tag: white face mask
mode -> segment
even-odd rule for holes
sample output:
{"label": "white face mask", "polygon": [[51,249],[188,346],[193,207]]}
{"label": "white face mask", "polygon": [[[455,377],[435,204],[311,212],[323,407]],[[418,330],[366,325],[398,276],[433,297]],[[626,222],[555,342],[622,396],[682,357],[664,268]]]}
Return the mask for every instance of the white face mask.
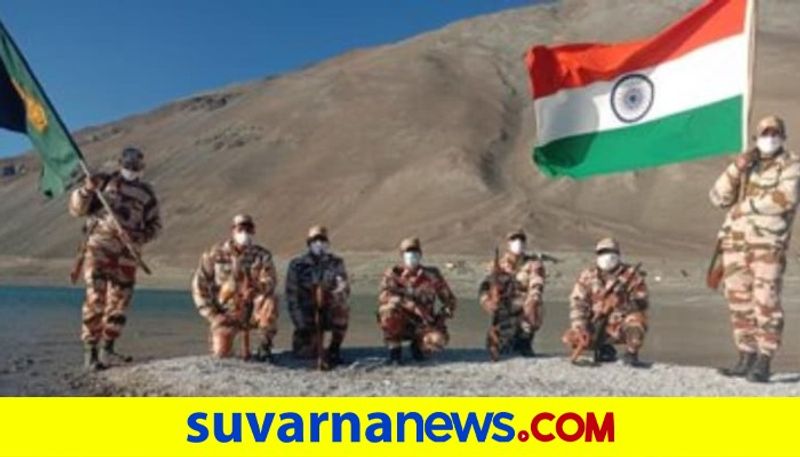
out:
{"label": "white face mask", "polygon": [[508,243],[509,251],[514,254],[519,255],[523,253],[525,249],[525,242],[522,240],[517,238],[512,240]]}
{"label": "white face mask", "polygon": [[764,157],[771,157],[781,149],[783,145],[783,140],[780,136],[774,135],[765,135],[757,137],[756,144],[761,156]]}
{"label": "white face mask", "polygon": [[123,178],[124,179],[128,181],[135,181],[140,179],[142,175],[142,171],[135,171],[124,168],[120,168],[120,173]]}
{"label": "white face mask", "polygon": [[241,246],[249,246],[252,242],[252,235],[245,231],[236,231],[233,236],[235,243]]}
{"label": "white face mask", "polygon": [[598,255],[596,261],[599,268],[604,271],[611,271],[615,269],[620,263],[620,255],[617,253],[610,252]]}
{"label": "white face mask", "polygon": [[321,240],[315,240],[310,243],[309,247],[310,251],[313,255],[318,256],[325,254],[329,251],[329,243]]}
{"label": "white face mask", "polygon": [[403,253],[403,261],[405,266],[409,268],[415,268],[419,265],[421,256],[420,252],[412,251],[407,251]]}

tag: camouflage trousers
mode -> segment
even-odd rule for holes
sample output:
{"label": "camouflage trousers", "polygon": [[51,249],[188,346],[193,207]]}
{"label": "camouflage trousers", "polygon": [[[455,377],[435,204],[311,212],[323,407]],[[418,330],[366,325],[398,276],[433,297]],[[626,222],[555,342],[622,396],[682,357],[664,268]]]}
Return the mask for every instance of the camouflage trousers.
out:
{"label": "camouflage trousers", "polygon": [[388,348],[400,347],[403,341],[411,341],[426,355],[441,351],[447,344],[449,340],[449,335],[446,327],[442,321],[434,325],[423,322],[416,316],[395,306],[384,305],[380,307],[378,313],[378,323],[384,335],[384,340]]}
{"label": "camouflage trousers", "polygon": [[[610,315],[605,330],[603,341],[608,344],[621,344],[625,346],[627,352],[638,353],[643,345],[647,329],[647,322],[646,315],[642,312],[637,311],[628,313],[615,312]],[[594,330],[591,325],[586,329],[581,329],[575,326],[567,330],[561,339],[569,349],[573,350],[581,344],[581,332],[585,331],[592,337]],[[596,341],[589,341],[590,347],[595,345]]]}
{"label": "camouflage trousers", "polygon": [[348,327],[350,310],[345,299],[333,298],[328,306],[323,307],[320,313],[320,328],[317,327],[315,311],[302,313],[301,320],[294,330],[292,340],[292,347],[293,355],[300,358],[317,358],[317,348],[323,345],[324,341],[318,341],[319,336],[324,339],[324,332],[331,332],[331,344],[340,345],[345,338]]}
{"label": "camouflage trousers", "polygon": [[257,297],[251,305],[238,312],[230,310],[225,313],[233,324],[216,325],[212,323],[210,330],[211,353],[216,357],[222,358],[231,356],[236,337],[240,335],[248,340],[243,342],[242,358],[249,356],[249,333],[254,329],[260,338],[259,344],[271,348],[273,339],[277,333],[277,321],[279,316],[277,299],[273,297]]}
{"label": "camouflage trousers", "polygon": [[543,321],[543,310],[540,304],[531,302],[525,304],[519,299],[512,302],[505,302],[505,306],[500,306],[494,311],[492,324],[487,333],[487,349],[493,353],[506,352],[517,338],[532,338],[541,326]]}
{"label": "camouflage trousers", "polygon": [[84,263],[84,277],[86,284],[86,294],[82,309],[82,323],[81,340],[89,344],[96,344],[100,341],[113,341],[119,337],[126,322],[126,311],[132,298],[136,278],[137,266],[136,262],[118,241],[91,237],[87,245]]}
{"label": "camouflage trousers", "polygon": [[724,296],[728,302],[733,330],[733,337],[735,344],[740,351],[752,353],[758,352],[771,356],[775,353],[780,345],[784,321],[784,315],[780,300],[782,284],[782,276],[785,269],[785,256],[781,250],[771,249],[748,249],[736,251],[727,250],[722,253],[722,259],[724,271],[723,284]]}

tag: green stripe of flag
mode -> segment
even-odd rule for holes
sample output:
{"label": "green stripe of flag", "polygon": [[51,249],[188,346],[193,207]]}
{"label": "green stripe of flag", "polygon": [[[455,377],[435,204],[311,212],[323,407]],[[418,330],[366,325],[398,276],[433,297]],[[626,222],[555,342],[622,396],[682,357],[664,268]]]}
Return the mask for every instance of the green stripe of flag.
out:
{"label": "green stripe of flag", "polygon": [[533,160],[545,174],[552,177],[563,176],[583,178],[593,175],[633,170],[727,153],[741,151],[743,146],[741,135],[730,133],[742,131],[743,101],[741,95],[725,100],[656,120],[625,128],[596,132],[564,138],[534,149]]}

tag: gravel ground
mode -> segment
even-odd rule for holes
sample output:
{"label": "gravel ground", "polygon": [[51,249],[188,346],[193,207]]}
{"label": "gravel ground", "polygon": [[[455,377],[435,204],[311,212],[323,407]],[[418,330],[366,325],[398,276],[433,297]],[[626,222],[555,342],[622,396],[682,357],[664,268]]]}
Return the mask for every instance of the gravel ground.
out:
{"label": "gravel ground", "polygon": [[87,375],[82,380],[90,391],[103,395],[212,396],[796,396],[800,395],[800,373],[776,373],[768,385],[753,384],[741,379],[729,379],[719,375],[712,368],[679,366],[657,363],[645,368],[632,368],[616,363],[599,366],[574,366],[562,357],[539,357],[535,359],[509,358],[496,363],[487,362],[485,351],[466,349],[451,349],[429,361],[396,367],[386,367],[379,349],[350,350],[344,355],[354,362],[330,372],[318,372],[310,369],[310,362],[296,361],[287,354],[278,354],[274,365],[255,364],[233,359],[219,361],[206,356],[197,356],[158,360],[134,366],[114,368],[96,375]]}

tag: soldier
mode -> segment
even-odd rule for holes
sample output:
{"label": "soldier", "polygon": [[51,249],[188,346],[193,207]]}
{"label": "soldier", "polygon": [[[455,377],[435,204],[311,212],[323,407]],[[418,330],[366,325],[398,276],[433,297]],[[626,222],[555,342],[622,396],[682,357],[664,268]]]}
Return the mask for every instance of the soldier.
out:
{"label": "soldier", "polygon": [[573,353],[573,362],[580,351],[588,347],[595,347],[595,362],[608,362],[616,360],[616,351],[613,344],[624,344],[626,349],[623,361],[626,365],[641,366],[638,357],[638,353],[643,344],[647,326],[648,292],[643,272],[639,271],[639,266],[631,266],[622,262],[618,243],[610,237],[599,241],[596,247],[596,265],[581,272],[570,296],[570,314],[571,326],[565,333],[562,340]]}
{"label": "soldier", "polygon": [[794,216],[798,201],[798,186],[800,182],[800,162],[795,154],[783,148],[786,135],[784,122],[779,117],[769,116],[760,121],[757,128],[756,148],[742,154],[718,178],[710,192],[711,203],[729,211],[718,235],[718,251],[724,273],[723,285],[724,295],[729,304],[734,341],[739,353],[739,360],[732,368],[720,370],[724,375],[744,377],[753,382],[768,382],[770,375],[770,362],[781,342],[784,316],[780,301],[782,280]]}
{"label": "soldier", "polygon": [[[119,337],[126,322],[126,310],[131,300],[136,279],[137,263],[134,256],[125,245],[126,241],[134,250],[153,240],[158,234],[161,228],[158,202],[153,188],[141,179],[144,166],[143,152],[135,148],[129,147],[124,149],[119,160],[120,169],[110,174],[97,174],[86,178],[84,185],[72,192],[69,203],[69,211],[74,217],[87,217],[83,230],[87,237],[82,249],[84,276],[87,285],[86,296],[82,309],[82,327],[81,338],[84,343],[85,353],[84,364],[87,369],[96,370],[105,368],[115,361],[129,362],[133,359],[115,351],[115,340]],[[97,190],[102,192],[113,211],[119,226],[106,211],[95,194]]]}
{"label": "soldier", "polygon": [[[306,240],[307,252],[293,259],[288,266],[286,285],[286,297],[288,309],[295,328],[292,340],[292,349],[294,356],[302,358],[316,357],[322,369],[328,369],[342,363],[340,349],[347,331],[349,316],[349,308],[347,302],[350,292],[349,282],[343,259],[330,252],[330,245],[327,228],[320,226],[314,226],[309,229]],[[327,349],[323,351],[324,331],[331,331],[330,343]]]}
{"label": "soldier", "polygon": [[525,248],[527,237],[522,228],[507,234],[508,248],[502,258],[496,259],[489,274],[480,285],[479,296],[480,305],[492,316],[492,324],[487,335],[487,347],[493,360],[497,360],[500,353],[511,348],[527,358],[535,355],[532,346],[535,333],[542,325],[543,317],[542,298],[545,274],[544,264],[539,257],[526,253]]}
{"label": "soldier", "polygon": [[[403,263],[390,268],[384,273],[380,287],[378,312],[377,314],[379,325],[384,334],[384,339],[389,350],[389,364],[400,364],[402,357],[402,341],[411,340],[411,354],[415,360],[422,360],[432,353],[442,350],[449,340],[445,319],[452,318],[456,307],[456,299],[438,268],[420,265],[422,254],[420,242],[416,237],[402,240],[400,247]],[[440,311],[434,310],[437,297],[441,303]]]}
{"label": "soldier", "polygon": [[[192,281],[193,298],[198,311],[210,324],[212,354],[216,357],[226,357],[230,355],[235,337],[241,331],[246,339],[250,330],[256,328],[260,336],[260,341],[254,357],[257,361],[272,362],[272,342],[277,330],[278,308],[275,292],[277,283],[275,270],[271,253],[266,249],[254,243],[255,226],[252,217],[243,213],[234,217],[231,232],[231,238],[216,245],[202,255]],[[249,348],[245,347],[243,358],[249,358]]]}

